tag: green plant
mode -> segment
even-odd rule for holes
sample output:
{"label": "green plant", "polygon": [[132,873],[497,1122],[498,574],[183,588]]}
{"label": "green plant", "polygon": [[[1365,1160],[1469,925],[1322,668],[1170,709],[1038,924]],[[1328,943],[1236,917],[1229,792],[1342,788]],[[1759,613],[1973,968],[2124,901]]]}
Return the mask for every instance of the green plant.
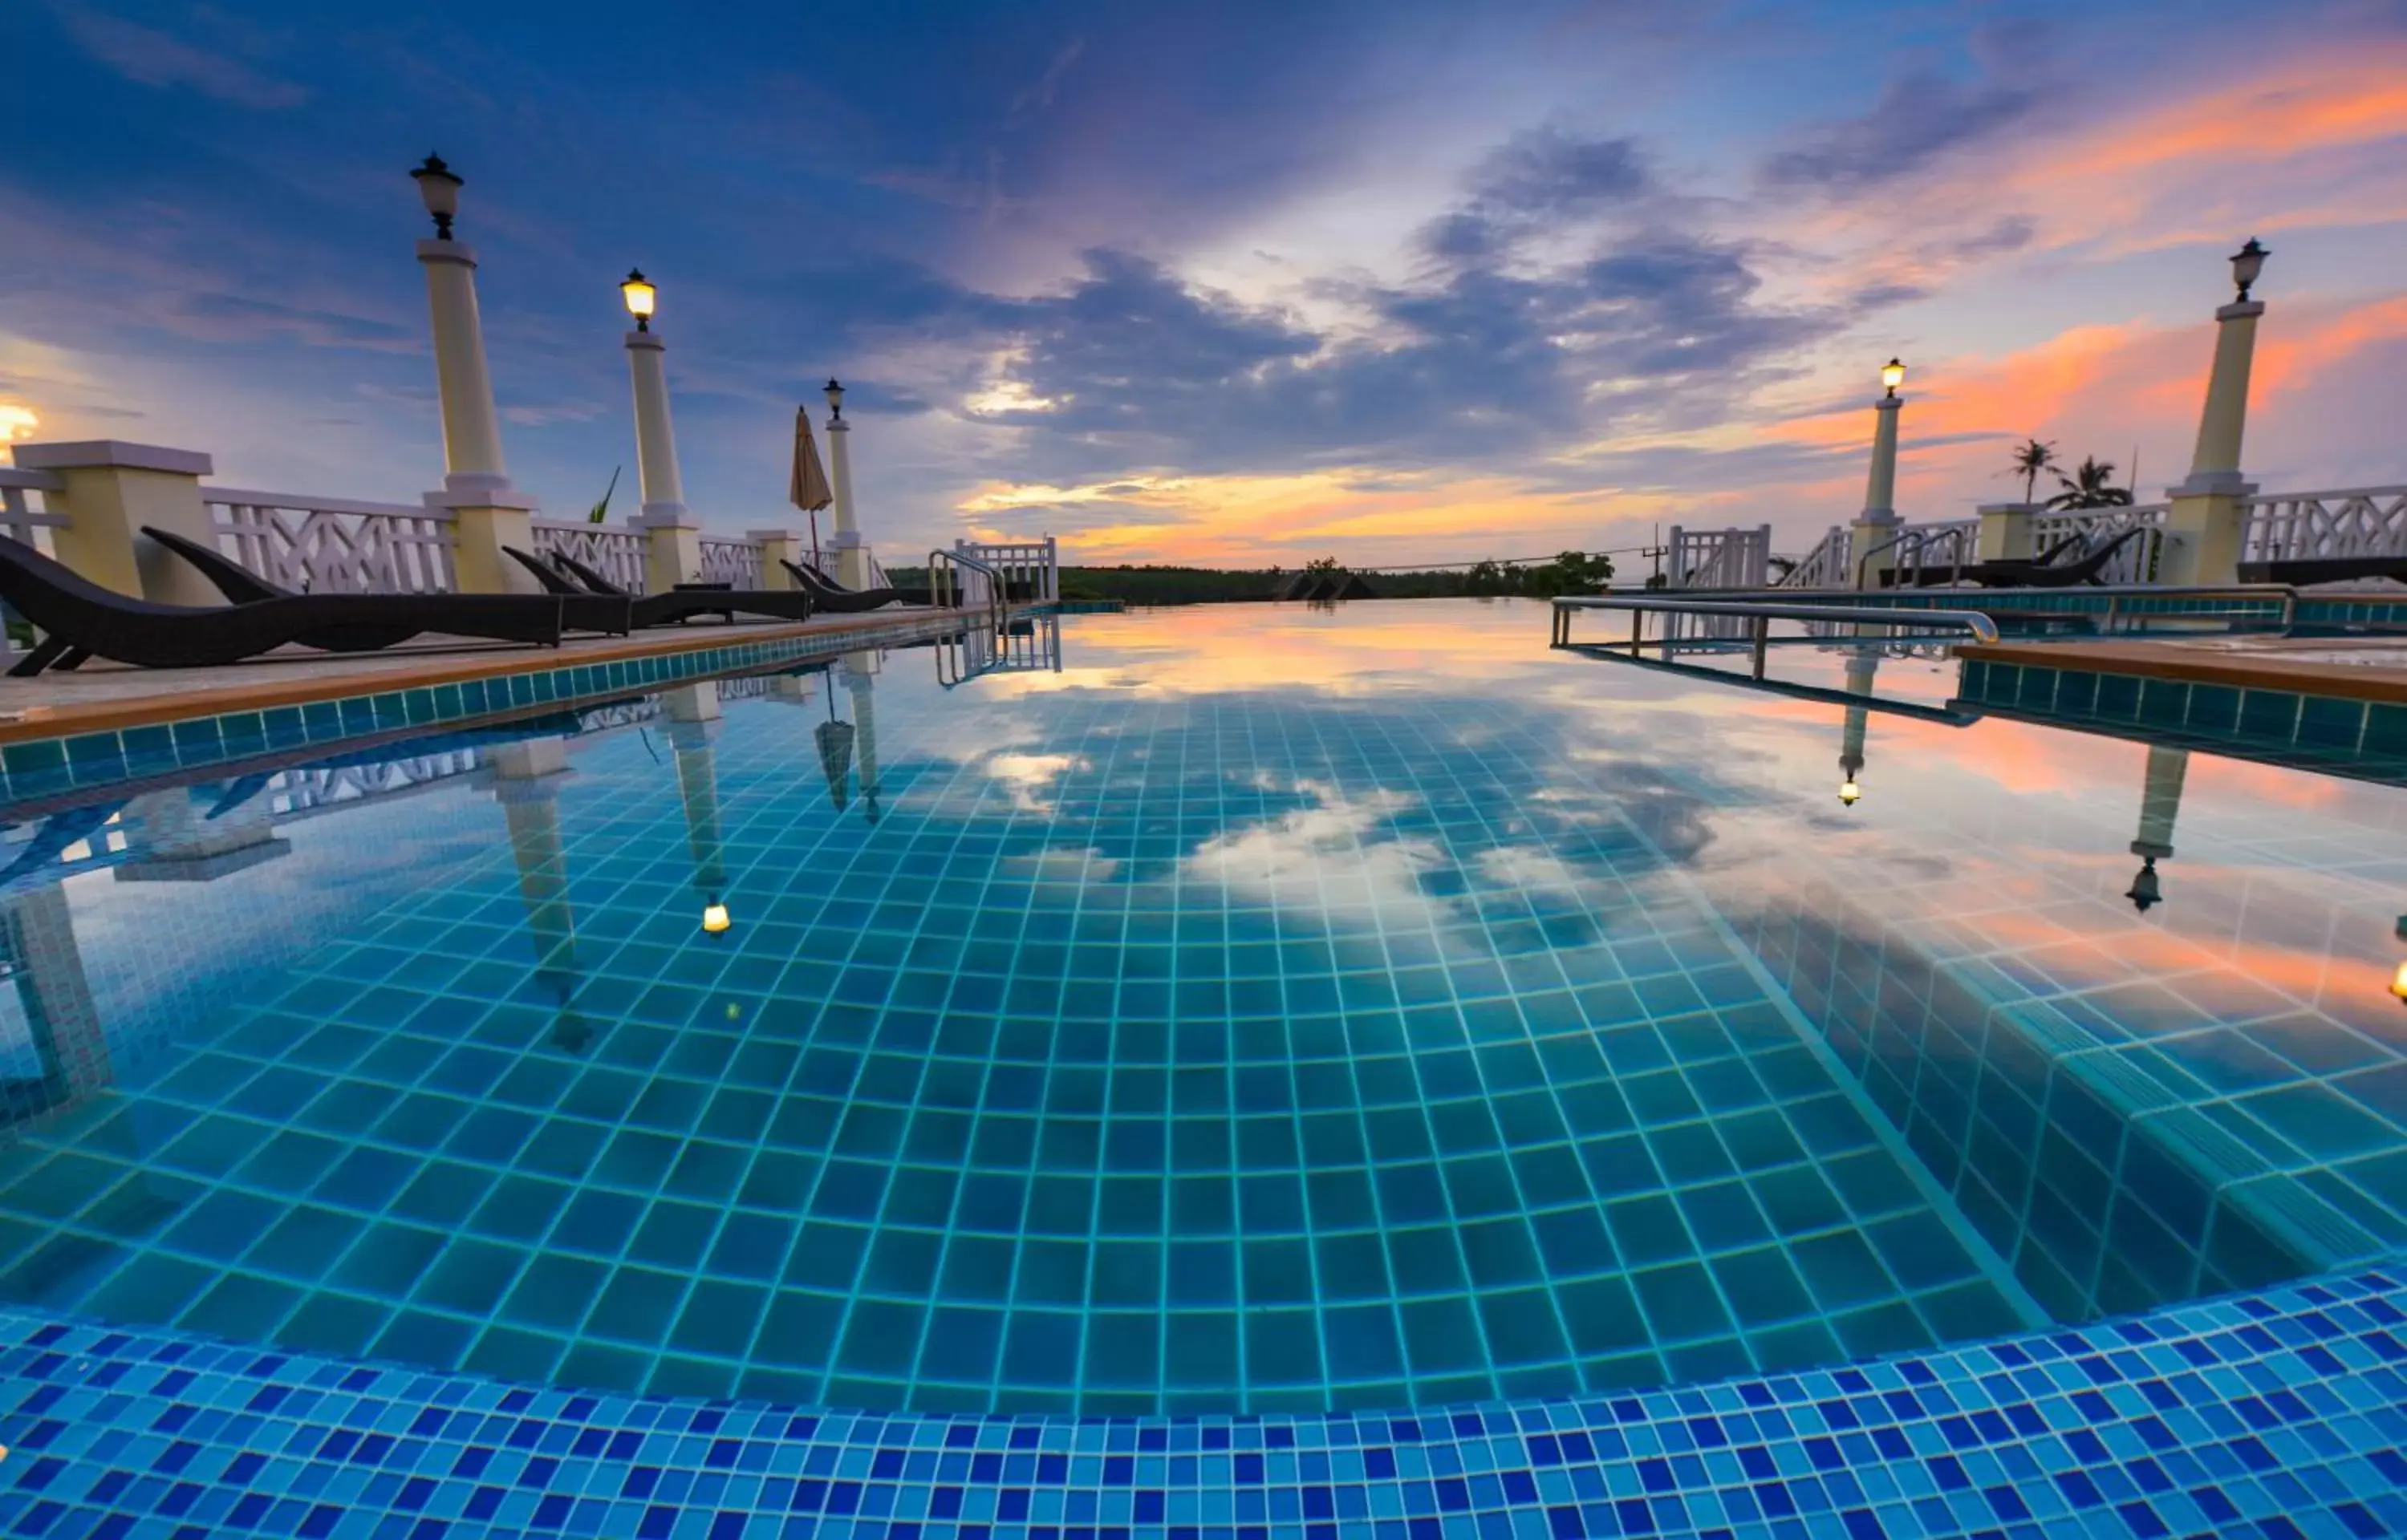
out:
{"label": "green plant", "polygon": [[599,525],[605,522],[608,506],[622,467],[614,467],[613,474],[603,497],[589,510],[589,523]]}
{"label": "green plant", "polygon": [[2115,463],[2097,461],[2094,457],[2086,457],[2071,476],[2058,472],[2058,480],[2062,490],[2048,501],[2047,507],[2058,509],[2088,509],[2129,505],[2134,502],[2131,489],[2110,485]]}
{"label": "green plant", "polygon": [[2023,476],[2026,482],[2025,503],[2030,502],[2034,495],[2036,480],[2042,472],[2052,469],[2057,463],[2053,444],[2031,439],[2014,452],[2010,472]]}

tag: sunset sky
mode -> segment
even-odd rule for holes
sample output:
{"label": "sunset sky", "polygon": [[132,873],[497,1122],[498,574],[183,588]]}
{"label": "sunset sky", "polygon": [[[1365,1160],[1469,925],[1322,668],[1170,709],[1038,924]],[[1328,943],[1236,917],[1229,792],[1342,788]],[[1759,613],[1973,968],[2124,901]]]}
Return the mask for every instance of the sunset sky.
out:
{"label": "sunset sky", "polygon": [[2027,434],[2138,471],[2149,497],[2185,473],[2229,251],[2253,233],[2272,248],[2245,467],[2269,490],[2407,483],[2407,7],[2400,0],[1878,5],[1659,0],[1467,6],[1410,0],[819,5],[306,0],[15,0],[0,16],[0,438],[132,440],[210,451],[224,485],[410,502],[443,474],[409,166],[434,148],[466,177],[459,233],[473,244],[511,473],[555,516],[577,516],[634,454],[617,279],[637,263],[658,283],[689,503],[724,532],[780,520],[792,407],[833,372],[847,382],[863,528],[891,562],[967,532],[1061,535],[1076,559],[1384,564],[1636,544],[1654,524],[1769,524],[1790,551],[1859,509],[1878,364],[1908,361],[1900,511],[1935,519],[2009,495],[2006,455]]}

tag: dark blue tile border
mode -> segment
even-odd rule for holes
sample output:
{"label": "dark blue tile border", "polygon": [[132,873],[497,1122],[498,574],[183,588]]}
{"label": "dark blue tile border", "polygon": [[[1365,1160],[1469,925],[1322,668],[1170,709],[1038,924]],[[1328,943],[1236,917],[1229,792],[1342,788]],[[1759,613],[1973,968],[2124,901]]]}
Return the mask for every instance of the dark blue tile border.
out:
{"label": "dark blue tile border", "polygon": [[536,1534],[714,1540],[822,1535],[887,1540],[1549,1540],[1620,1535],[1787,1537],[2168,1535],[2351,1536],[2407,1533],[2407,1287],[2393,1271],[2369,1271],[2169,1308],[2140,1317],[1801,1375],[1739,1379],[1619,1397],[1478,1405],[1384,1415],[1130,1420],[912,1416],[597,1395],[257,1349],[0,1310],[0,1522],[11,1534],[131,1537],[254,1533],[406,1540]]}
{"label": "dark blue tile border", "polygon": [[141,777],[210,769],[257,754],[321,745],[406,728],[434,728],[527,706],[590,699],[827,654],[903,644],[959,631],[963,622],[955,615],[910,615],[869,631],[859,629],[755,639],[634,658],[500,674],[437,686],[396,690],[55,739],[25,741],[0,746],[0,807]]}

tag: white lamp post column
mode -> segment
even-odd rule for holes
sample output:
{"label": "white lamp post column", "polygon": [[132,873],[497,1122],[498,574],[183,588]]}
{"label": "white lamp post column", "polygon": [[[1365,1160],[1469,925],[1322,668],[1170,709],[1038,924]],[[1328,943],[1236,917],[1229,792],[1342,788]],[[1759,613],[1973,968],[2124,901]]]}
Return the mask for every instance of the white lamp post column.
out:
{"label": "white lamp post column", "polygon": [[858,527],[849,464],[849,424],[841,417],[842,386],[832,377],[824,390],[832,409],[828,424],[830,487],[833,497],[834,533],[831,543],[836,554],[838,584],[856,590],[869,586],[868,554]]}
{"label": "white lamp post column", "polygon": [[2257,323],[2265,305],[2249,295],[2269,252],[2253,237],[2230,259],[2238,299],[2216,309],[2216,342],[2190,473],[2185,482],[2172,489],[2158,569],[2160,582],[2175,585],[2229,583],[2237,580],[2246,499],[2257,489],[2243,478],[2240,466]]}
{"label": "white lamp post column", "polygon": [[1875,431],[1864,509],[1851,527],[1849,584],[1877,588],[1881,574],[1895,564],[1890,551],[1872,557],[1873,550],[1894,537],[1899,521],[1894,505],[1899,418],[1903,401],[1896,392],[1907,371],[1901,361],[1893,358],[1880,372],[1887,395],[1875,403]]}
{"label": "white lamp post column", "polygon": [[505,469],[498,418],[483,342],[474,276],[477,264],[473,248],[452,237],[461,179],[435,155],[411,173],[436,227],[436,237],[417,243],[417,256],[426,273],[446,459],[445,488],[424,495],[428,506],[450,510],[457,536],[456,570],[463,592],[505,592],[526,583],[501,551],[505,544],[531,547],[534,502],[513,488]]}
{"label": "white lamp post column", "polygon": [[662,698],[667,715],[696,886],[705,897],[701,928],[707,934],[719,935],[733,924],[725,899],[727,882],[716,787],[714,738],[722,713],[715,682],[704,681],[664,691]]}
{"label": "white lamp post column", "polygon": [[577,997],[582,982],[558,801],[560,786],[569,774],[563,739],[544,737],[493,749],[494,796],[502,807],[535,954],[535,970],[558,1003],[552,1041],[568,1052],[580,1052],[591,1040],[593,1029],[577,1010]]}
{"label": "white lamp post column", "polygon": [[855,750],[858,759],[866,821],[875,825],[882,814],[877,801],[882,791],[876,736],[875,702],[875,677],[878,669],[879,654],[869,649],[843,655],[839,671],[851,696],[854,723],[857,734]]}
{"label": "white lamp post column", "polygon": [[620,285],[624,304],[637,324],[623,339],[629,360],[636,435],[641,510],[634,523],[645,533],[647,592],[660,593],[701,575],[700,530],[686,508],[676,452],[665,374],[663,344],[648,326],[656,306],[656,288],[636,269]]}

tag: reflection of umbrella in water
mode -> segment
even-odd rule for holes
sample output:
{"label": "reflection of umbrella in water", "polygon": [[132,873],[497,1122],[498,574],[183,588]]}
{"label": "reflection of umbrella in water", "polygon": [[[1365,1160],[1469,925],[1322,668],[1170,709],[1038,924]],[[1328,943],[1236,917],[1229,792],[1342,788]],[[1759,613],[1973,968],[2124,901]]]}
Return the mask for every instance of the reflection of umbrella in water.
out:
{"label": "reflection of umbrella in water", "polygon": [[851,761],[855,733],[854,727],[835,717],[832,685],[828,685],[829,720],[816,728],[814,734],[833,804],[840,812],[848,804],[848,772]]}

